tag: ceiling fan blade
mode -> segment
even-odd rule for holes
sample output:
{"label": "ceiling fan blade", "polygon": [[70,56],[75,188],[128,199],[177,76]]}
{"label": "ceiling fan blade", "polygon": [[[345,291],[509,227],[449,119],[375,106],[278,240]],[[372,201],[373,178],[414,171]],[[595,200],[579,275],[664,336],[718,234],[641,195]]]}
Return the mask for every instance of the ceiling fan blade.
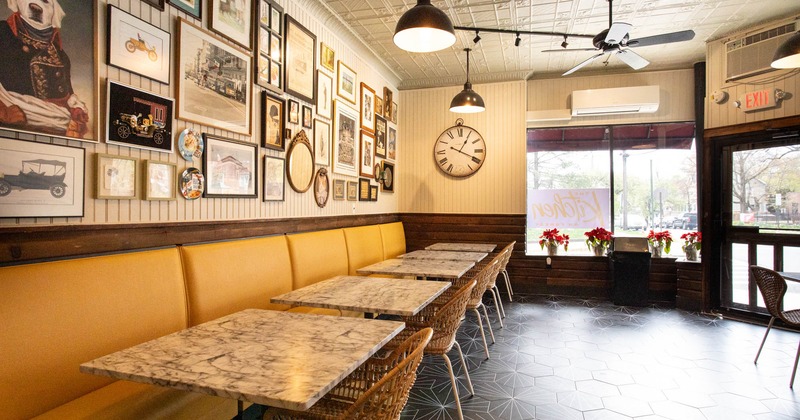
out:
{"label": "ceiling fan blade", "polygon": [[629,32],[633,25],[627,23],[621,22],[616,22],[611,25],[605,38],[604,42],[611,45],[619,44],[625,37]]}
{"label": "ceiling fan blade", "polygon": [[684,30],[686,31],[681,31],[657,35],[630,40],[626,45],[630,47],[639,47],[686,41],[693,39],[695,34],[694,30]]}
{"label": "ceiling fan blade", "polygon": [[628,65],[633,69],[638,70],[645,67],[649,65],[649,61],[648,61],[636,53],[632,51],[628,50],[619,50],[616,55],[620,58],[619,59]]}
{"label": "ceiling fan blade", "polygon": [[585,60],[579,64],[562,74],[562,76],[565,76],[570,74],[574,72],[591,63],[597,59],[605,54],[604,52],[597,54]]}
{"label": "ceiling fan blade", "polygon": [[555,49],[543,50],[540,52],[565,52],[584,51],[598,51],[598,49],[596,48],[580,48],[566,49],[562,48],[560,49]]}

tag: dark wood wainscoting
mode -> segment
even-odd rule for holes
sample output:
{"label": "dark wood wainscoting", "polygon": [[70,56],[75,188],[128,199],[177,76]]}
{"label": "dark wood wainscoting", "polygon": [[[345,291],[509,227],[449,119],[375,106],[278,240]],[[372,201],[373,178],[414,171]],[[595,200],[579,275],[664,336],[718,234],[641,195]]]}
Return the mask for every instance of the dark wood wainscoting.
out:
{"label": "dark wood wainscoting", "polygon": [[[545,256],[525,256],[525,234],[526,224],[525,215],[429,214],[403,213],[400,218],[404,225],[408,250],[418,250],[437,242],[477,242],[494,243],[501,247],[513,241],[517,241],[508,269],[511,276],[514,291],[518,293],[552,294],[605,299],[610,297],[611,285],[609,262],[607,257],[558,255],[551,258],[551,267],[547,267]],[[649,297],[652,302],[675,304],[677,291],[677,271],[675,258],[652,259]],[[575,246],[581,246],[581,241],[575,240]]]}
{"label": "dark wood wainscoting", "polygon": [[69,257],[193,243],[282,234],[393,222],[400,220],[396,214],[377,214],[371,215],[226,221],[214,221],[149,224],[42,226],[0,229],[0,265],[62,258]]}

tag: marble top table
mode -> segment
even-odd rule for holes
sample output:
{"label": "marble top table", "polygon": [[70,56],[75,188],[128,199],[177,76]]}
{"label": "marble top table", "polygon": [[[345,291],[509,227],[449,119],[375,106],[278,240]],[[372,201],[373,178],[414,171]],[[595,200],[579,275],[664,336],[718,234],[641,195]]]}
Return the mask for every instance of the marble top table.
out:
{"label": "marble top table", "polygon": [[476,264],[471,261],[438,260],[418,259],[388,259],[356,270],[360,274],[373,274],[392,275],[413,276],[427,278],[458,279]]}
{"label": "marble top table", "polygon": [[450,282],[438,281],[405,281],[396,279],[356,276],[338,276],[272,298],[270,302],[277,303],[335,309],[396,315],[411,316],[416,314],[442,293],[450,286]]}
{"label": "marble top table", "polygon": [[780,272],[778,273],[782,276],[787,280],[796,282],[800,282],[800,272]]}
{"label": "marble top table", "polygon": [[173,388],[295,410],[306,410],[404,328],[403,322],[329,316],[254,309],[248,309],[95,359],[80,366],[81,372]]}
{"label": "marble top table", "polygon": [[425,248],[426,250],[447,251],[456,251],[479,252],[484,252],[488,253],[494,251],[496,244],[480,243],[436,243]]}
{"label": "marble top table", "polygon": [[471,261],[476,262],[480,261],[486,257],[489,254],[485,252],[474,252],[452,251],[420,250],[417,250],[405,254],[399,255],[398,258],[413,259],[435,259],[461,261]]}

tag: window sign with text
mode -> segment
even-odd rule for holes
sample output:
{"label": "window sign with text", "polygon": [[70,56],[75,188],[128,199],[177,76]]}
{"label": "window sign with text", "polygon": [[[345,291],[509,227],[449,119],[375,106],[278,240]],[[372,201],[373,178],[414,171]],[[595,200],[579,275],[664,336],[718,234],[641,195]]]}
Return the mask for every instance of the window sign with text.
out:
{"label": "window sign with text", "polygon": [[583,228],[608,227],[610,219],[610,190],[606,188],[595,188],[591,189],[528,189],[527,202],[527,214],[528,228],[551,228],[556,227],[560,229],[571,228]]}

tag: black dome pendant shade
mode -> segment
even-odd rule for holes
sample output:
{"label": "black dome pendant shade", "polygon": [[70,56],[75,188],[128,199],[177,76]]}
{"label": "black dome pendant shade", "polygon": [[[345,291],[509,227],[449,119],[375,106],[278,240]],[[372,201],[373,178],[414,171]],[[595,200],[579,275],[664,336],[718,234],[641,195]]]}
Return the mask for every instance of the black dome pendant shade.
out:
{"label": "black dome pendant shade", "polygon": [[403,14],[397,23],[393,40],[398,47],[408,52],[433,52],[449,47],[455,43],[455,31],[452,23],[445,13],[431,4],[430,0],[417,0],[417,4]]}
{"label": "black dome pendant shade", "polygon": [[800,32],[798,32],[784,42],[784,43],[779,46],[774,55],[771,67],[783,69],[794,68],[800,67]]}
{"label": "black dome pendant shade", "polygon": [[467,48],[463,50],[467,52],[467,80],[464,85],[464,89],[453,98],[450,105],[450,111],[457,113],[475,113],[485,111],[484,99],[476,92],[472,88],[472,86],[469,80],[469,53],[471,49]]}

